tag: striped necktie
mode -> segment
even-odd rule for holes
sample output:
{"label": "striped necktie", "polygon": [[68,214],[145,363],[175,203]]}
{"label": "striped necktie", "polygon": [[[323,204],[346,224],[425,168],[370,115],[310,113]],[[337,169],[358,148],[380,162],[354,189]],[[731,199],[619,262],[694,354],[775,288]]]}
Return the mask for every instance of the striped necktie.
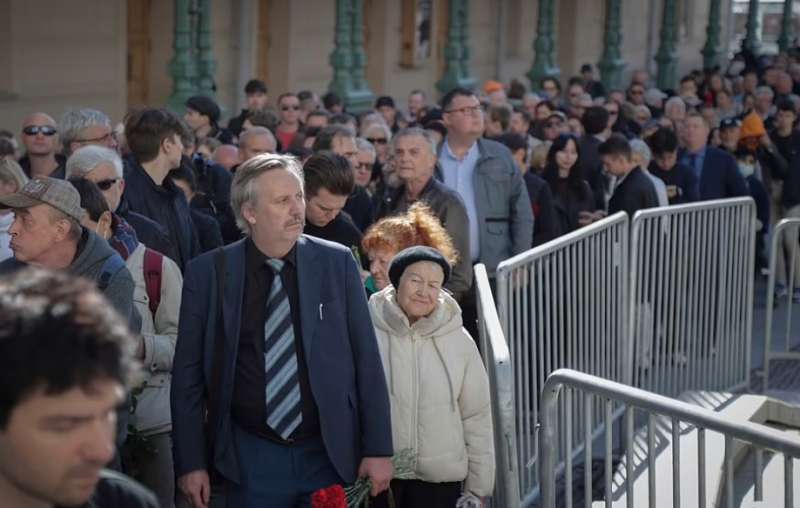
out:
{"label": "striped necktie", "polygon": [[267,302],[267,317],[265,325],[265,334],[266,412],[268,426],[286,441],[302,421],[301,402],[294,334],[289,301],[280,276],[285,261],[278,259],[269,259],[267,263],[274,273],[271,290]]}

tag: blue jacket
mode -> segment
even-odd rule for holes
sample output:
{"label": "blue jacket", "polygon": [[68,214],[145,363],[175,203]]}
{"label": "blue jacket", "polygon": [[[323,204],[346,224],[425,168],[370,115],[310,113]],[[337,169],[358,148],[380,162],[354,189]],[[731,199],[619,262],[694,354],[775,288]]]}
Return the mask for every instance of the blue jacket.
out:
{"label": "blue jacket", "polygon": [[[727,152],[711,146],[707,146],[699,181],[699,197],[700,201],[730,198],[744,196],[749,196],[747,185],[738,168],[735,158]],[[679,160],[684,155],[680,154]]]}
{"label": "blue jacket", "polygon": [[[393,454],[389,399],[378,346],[358,270],[351,252],[340,245],[303,235],[297,242],[297,264],[302,340],[307,360],[311,390],[318,408],[322,438],[332,464],[346,483],[354,482],[362,457],[389,456]],[[202,255],[189,264],[185,274],[177,345],[174,359],[171,392],[175,470],[178,476],[213,465],[220,474],[231,481],[239,481],[240,473],[232,440],[231,406],[245,281],[245,239],[225,246],[225,271],[222,316],[217,316],[216,250]],[[217,332],[224,328],[224,339],[218,396],[218,413],[207,425],[214,436],[213,457],[206,457],[205,407],[213,367],[212,360]]]}

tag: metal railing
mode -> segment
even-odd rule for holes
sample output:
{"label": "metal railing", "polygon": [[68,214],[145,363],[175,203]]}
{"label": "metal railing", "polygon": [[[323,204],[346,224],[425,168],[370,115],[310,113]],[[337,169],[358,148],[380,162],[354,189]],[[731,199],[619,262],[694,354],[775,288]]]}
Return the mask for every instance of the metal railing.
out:
{"label": "metal railing", "polygon": [[[526,495],[536,489],[536,425],[539,409],[539,396],[547,376],[556,369],[568,367],[618,381],[629,382],[626,374],[630,369],[625,366],[628,347],[627,333],[628,287],[628,218],[625,213],[619,213],[500,263],[496,271],[498,315],[509,346],[512,361],[515,425],[517,449],[516,458],[520,492]],[[575,425],[571,438],[562,443],[562,456],[579,447],[584,435],[582,425]],[[602,423],[601,419],[583,421],[592,429]]]}
{"label": "metal railing", "polygon": [[632,223],[631,258],[630,365],[634,366],[632,385],[665,395],[676,396],[688,389],[733,390],[749,385],[754,277],[754,251],[756,231],[755,206],[751,197],[703,202],[638,211]]}
{"label": "metal railing", "polygon": [[[680,436],[685,430],[685,424],[697,426],[697,502],[690,505],[705,508],[707,504],[706,445],[706,429],[724,434],[725,455],[723,460],[722,489],[727,508],[734,507],[734,445],[736,440],[753,446],[756,466],[754,470],[755,501],[763,501],[763,454],[766,449],[782,454],[784,459],[784,507],[793,507],[793,459],[800,457],[800,441],[774,429],[749,422],[731,421],[712,411],[626,385],[568,369],[561,369],[551,374],[545,384],[541,401],[539,462],[541,498],[540,503],[541,508],[556,508],[556,464],[560,429],[569,427],[572,423],[571,405],[567,404],[563,422],[559,422],[559,395],[563,391],[577,399],[580,392],[586,419],[590,417],[594,398],[600,398],[605,423],[604,492],[605,506],[611,508],[613,499],[611,441],[612,404],[625,404],[623,439],[626,445],[625,470],[625,494],[627,507],[643,506],[644,502],[634,502],[634,414],[637,410],[645,413],[648,417],[646,448],[648,483],[648,507],[656,506],[657,484],[664,485],[665,478],[656,478],[655,457],[659,452],[655,446],[655,415],[667,417],[671,422],[672,441],[671,445],[673,506],[680,506],[680,499],[689,495],[685,485],[681,485],[681,465],[686,466],[691,461],[681,460]],[[584,479],[585,507],[590,508],[592,503],[591,478],[587,475]],[[571,506],[572,487],[571,478],[564,485],[565,506]],[[584,461],[591,462],[592,452],[590,445],[584,449]],[[587,432],[586,443],[592,442]]]}
{"label": "metal railing", "polygon": [[515,452],[516,448],[516,440],[513,414],[514,409],[512,376],[510,355],[497,314],[486,269],[482,263],[474,267],[479,323],[479,337],[483,358],[489,379],[492,396],[492,410],[496,471],[495,491],[493,497],[493,506],[503,507],[516,505],[520,498]]}
{"label": "metal railing", "polygon": [[[767,391],[768,387],[771,360],[778,359],[800,360],[800,352],[790,351],[791,347],[792,320],[793,312],[793,295],[795,288],[800,288],[800,284],[795,285],[795,280],[800,278],[800,239],[800,218],[788,218],[780,221],[775,227],[773,232],[769,276],[767,289],[766,329],[765,338],[763,391]],[[782,328],[783,342],[783,348],[776,351],[772,350],[774,319],[776,280],[779,270],[783,271],[784,280],[785,300],[787,306],[785,320]],[[782,254],[785,260],[779,268],[778,261]]]}

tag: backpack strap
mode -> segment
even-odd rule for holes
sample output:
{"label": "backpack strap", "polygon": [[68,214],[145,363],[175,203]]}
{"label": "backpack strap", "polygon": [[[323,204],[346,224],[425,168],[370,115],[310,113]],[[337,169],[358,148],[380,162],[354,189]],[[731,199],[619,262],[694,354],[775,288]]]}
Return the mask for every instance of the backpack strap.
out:
{"label": "backpack strap", "polygon": [[113,251],[113,254],[107,258],[104,262],[97,280],[97,287],[101,292],[107,289],[113,276],[117,274],[122,269],[125,267],[125,263],[119,254]]}
{"label": "backpack strap", "polygon": [[161,300],[162,271],[163,255],[153,249],[146,248],[144,253],[143,268],[145,287],[149,302],[149,308],[154,319]]}

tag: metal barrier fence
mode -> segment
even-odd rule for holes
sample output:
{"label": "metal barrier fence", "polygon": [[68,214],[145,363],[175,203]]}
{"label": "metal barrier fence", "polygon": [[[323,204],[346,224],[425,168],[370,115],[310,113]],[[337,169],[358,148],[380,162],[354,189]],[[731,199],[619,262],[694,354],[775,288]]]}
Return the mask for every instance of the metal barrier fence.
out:
{"label": "metal barrier fence", "polygon": [[676,396],[689,389],[732,390],[749,385],[754,277],[754,251],[756,231],[755,205],[751,197],[704,202],[639,211],[633,219],[631,246],[630,357],[627,364],[635,366],[632,376],[634,386],[668,396]]}
{"label": "metal barrier fence", "polygon": [[515,452],[516,448],[512,375],[509,350],[499,320],[486,269],[482,263],[474,267],[479,323],[479,338],[484,361],[489,379],[492,396],[492,409],[494,436],[496,472],[495,491],[493,497],[493,506],[503,507],[514,506],[520,498]]}
{"label": "metal barrier fence", "polygon": [[[539,395],[547,376],[557,368],[570,367],[606,378],[630,383],[624,362],[627,357],[628,263],[628,219],[626,214],[619,213],[500,263],[497,270],[497,297],[499,318],[509,344],[513,376],[514,412],[517,448],[516,459],[520,493],[527,494],[536,488],[536,427],[539,411]],[[562,446],[561,455],[567,455],[580,444],[583,437],[582,426],[575,425],[572,441]],[[585,422],[592,429],[603,422],[601,418]]]}
{"label": "metal barrier fence", "polygon": [[[648,507],[656,506],[657,484],[664,485],[665,478],[655,478],[655,415],[667,416],[671,421],[672,443],[672,479],[673,506],[680,506],[679,500],[688,496],[687,485],[681,485],[681,466],[688,466],[691,461],[681,460],[680,445],[680,434],[685,432],[686,423],[697,427],[697,502],[690,505],[705,508],[707,504],[706,445],[706,430],[715,431],[724,435],[725,456],[723,462],[722,484],[726,507],[733,508],[734,446],[736,440],[753,446],[756,465],[754,469],[755,501],[763,501],[763,454],[766,449],[782,454],[784,461],[784,507],[793,507],[793,459],[800,457],[800,441],[774,429],[749,422],[729,421],[715,412],[623,384],[567,369],[561,369],[550,375],[545,384],[542,395],[539,464],[541,493],[540,504],[541,508],[555,508],[557,488],[556,475],[557,446],[560,429],[571,427],[573,418],[568,403],[563,423],[559,421],[559,394],[564,391],[566,397],[573,396],[577,400],[581,392],[586,418],[590,418],[594,398],[600,398],[605,426],[605,445],[604,492],[605,506],[611,508],[613,498],[612,486],[611,427],[611,404],[625,404],[623,437],[626,444],[625,475],[625,495],[628,508],[643,506],[643,502],[635,502],[633,485],[634,471],[634,414],[637,410],[646,414],[648,422],[646,445],[648,465]],[[591,477],[584,477],[585,507],[590,508],[592,502]],[[572,478],[567,477],[564,489],[565,506],[572,506]],[[592,456],[591,445],[584,448],[584,460],[588,462]],[[564,472],[568,473],[572,470],[568,464]],[[592,444],[587,432],[586,443]]]}
{"label": "metal barrier fence", "polygon": [[[799,238],[800,218],[788,218],[780,221],[775,227],[773,232],[767,295],[766,326],[764,360],[764,369],[763,388],[765,392],[768,388],[771,361],[775,359],[783,359],[800,360],[800,352],[790,352],[791,341],[793,307],[793,294],[796,288],[800,288],[800,283],[795,284],[796,280],[800,281],[800,242]],[[778,351],[772,351],[776,280],[780,271],[784,277],[785,301],[787,306],[785,322],[783,326],[783,349]],[[780,267],[778,261],[783,256],[784,261]]]}

